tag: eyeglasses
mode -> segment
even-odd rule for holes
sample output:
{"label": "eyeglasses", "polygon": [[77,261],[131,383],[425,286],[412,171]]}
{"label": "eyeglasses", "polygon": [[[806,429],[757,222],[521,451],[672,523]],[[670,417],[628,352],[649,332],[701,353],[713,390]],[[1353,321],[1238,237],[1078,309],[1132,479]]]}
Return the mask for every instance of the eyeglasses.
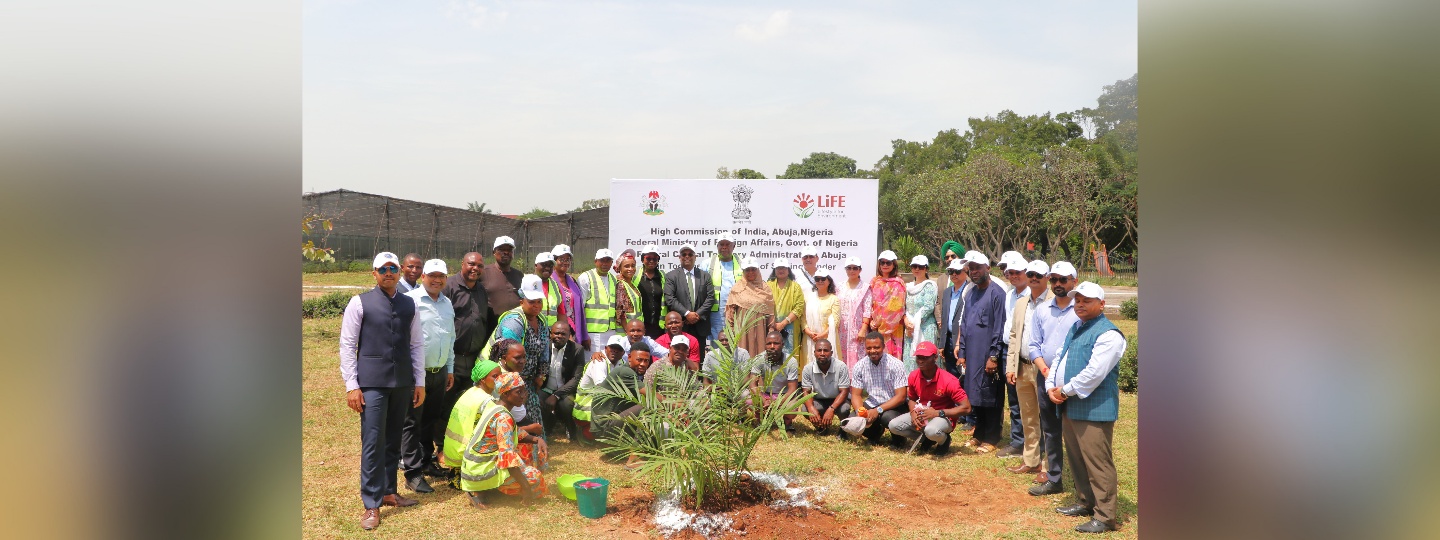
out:
{"label": "eyeglasses", "polygon": [[962,270],[949,270],[946,272],[950,275],[956,275],[962,274],[966,273]]}
{"label": "eyeglasses", "polygon": [[401,271],[398,267],[391,265],[387,264],[375,270],[379,274],[383,275],[389,273],[397,274]]}
{"label": "eyeglasses", "polygon": [[1027,271],[1025,275],[1029,278],[1044,278],[1046,274],[1042,274],[1035,272],[1031,271]]}
{"label": "eyeglasses", "polygon": [[682,252],[679,257],[694,257],[696,253],[690,252],[691,253]]}
{"label": "eyeglasses", "polygon": [[1071,278],[1067,276],[1053,276],[1049,278],[1049,282],[1054,283],[1064,283],[1069,282]]}
{"label": "eyeglasses", "polygon": [[861,267],[857,266],[848,266],[844,268],[847,270],[853,270],[857,271],[861,270]]}

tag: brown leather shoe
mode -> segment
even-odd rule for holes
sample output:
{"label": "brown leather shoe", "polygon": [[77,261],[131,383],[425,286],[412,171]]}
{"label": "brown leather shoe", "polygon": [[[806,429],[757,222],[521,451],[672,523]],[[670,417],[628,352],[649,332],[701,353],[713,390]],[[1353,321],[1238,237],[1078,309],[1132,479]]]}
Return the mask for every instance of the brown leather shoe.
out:
{"label": "brown leather shoe", "polygon": [[360,526],[365,530],[371,530],[379,526],[380,518],[378,508],[366,508],[360,519]]}
{"label": "brown leather shoe", "polygon": [[383,506],[406,507],[418,504],[417,500],[406,498],[397,494],[384,495],[381,502]]}
{"label": "brown leather shoe", "polygon": [[1042,484],[1049,481],[1048,473],[1044,471],[1040,471],[1036,476],[1033,481],[1033,483]]}
{"label": "brown leather shoe", "polygon": [[1039,466],[1024,466],[1023,463],[1021,465],[1009,467],[1006,467],[1006,470],[1012,473],[1019,474],[1032,474],[1040,471]]}

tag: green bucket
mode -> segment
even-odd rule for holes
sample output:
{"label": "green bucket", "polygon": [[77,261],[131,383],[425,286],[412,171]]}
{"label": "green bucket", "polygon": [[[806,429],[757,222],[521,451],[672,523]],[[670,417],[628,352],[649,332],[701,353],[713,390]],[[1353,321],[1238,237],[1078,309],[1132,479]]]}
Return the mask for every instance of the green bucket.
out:
{"label": "green bucket", "polygon": [[557,483],[560,493],[566,498],[570,500],[575,501],[577,497],[574,485],[578,482],[590,478],[589,476],[577,474],[564,474],[557,477]]}
{"label": "green bucket", "polygon": [[[577,497],[579,511],[582,516],[593,519],[602,518],[606,513],[606,508],[608,500],[608,481],[602,478],[589,478],[576,483],[574,487]],[[585,486],[586,483],[599,484],[592,486]]]}

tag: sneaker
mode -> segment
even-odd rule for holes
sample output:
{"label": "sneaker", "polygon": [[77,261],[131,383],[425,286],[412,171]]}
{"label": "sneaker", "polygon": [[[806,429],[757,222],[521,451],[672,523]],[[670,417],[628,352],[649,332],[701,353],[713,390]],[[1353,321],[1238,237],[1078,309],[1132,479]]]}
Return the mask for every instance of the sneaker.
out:
{"label": "sneaker", "polygon": [[935,447],[932,452],[932,455],[939,456],[943,456],[949,453],[952,441],[951,437],[947,434],[946,439]]}
{"label": "sneaker", "polygon": [[1008,445],[995,453],[996,457],[1006,457],[1019,456],[1023,454],[1023,448]]}

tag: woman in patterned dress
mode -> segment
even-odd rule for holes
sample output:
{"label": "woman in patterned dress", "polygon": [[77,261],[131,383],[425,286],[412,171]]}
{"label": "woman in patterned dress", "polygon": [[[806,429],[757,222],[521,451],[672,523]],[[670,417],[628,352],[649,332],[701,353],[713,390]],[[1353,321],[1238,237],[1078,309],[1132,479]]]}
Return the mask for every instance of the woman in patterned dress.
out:
{"label": "woman in patterned dress", "polygon": [[916,369],[914,349],[921,342],[935,342],[938,330],[934,311],[938,295],[936,283],[928,278],[928,258],[923,255],[918,255],[911,260],[911,268],[914,281],[906,285],[907,294],[906,298],[905,319],[906,334],[904,354],[902,360],[908,371]]}
{"label": "woman in patterned dress", "polygon": [[847,364],[847,368],[853,368],[854,363],[864,356],[863,343],[864,332],[862,324],[863,304],[869,287],[861,278],[862,267],[858,258],[849,256],[844,263],[847,279],[837,283],[838,295],[838,307],[836,328],[838,340],[833,340],[834,351],[840,354],[840,358]]}
{"label": "woman in patterned dress", "polygon": [[[484,430],[473,450],[477,454],[497,454],[496,469],[507,471],[507,477],[495,490],[506,495],[528,495],[538,497],[548,494],[548,487],[541,469],[543,460],[548,453],[545,442],[538,437],[517,428],[514,418],[505,412],[494,414],[488,425],[475,427]],[[526,384],[517,373],[506,372],[497,379],[494,392],[503,406],[517,408],[528,400]],[[473,505],[479,508],[485,508],[486,498],[483,492],[467,492]],[[521,481],[522,475],[525,483],[522,487]],[[520,442],[530,439],[534,442]]]}
{"label": "woman in patterned dress", "polygon": [[863,328],[879,332],[885,339],[885,351],[898,359],[903,345],[905,304],[906,294],[905,284],[899,275],[895,252],[885,249],[878,258],[877,271],[869,286],[862,316]]}

